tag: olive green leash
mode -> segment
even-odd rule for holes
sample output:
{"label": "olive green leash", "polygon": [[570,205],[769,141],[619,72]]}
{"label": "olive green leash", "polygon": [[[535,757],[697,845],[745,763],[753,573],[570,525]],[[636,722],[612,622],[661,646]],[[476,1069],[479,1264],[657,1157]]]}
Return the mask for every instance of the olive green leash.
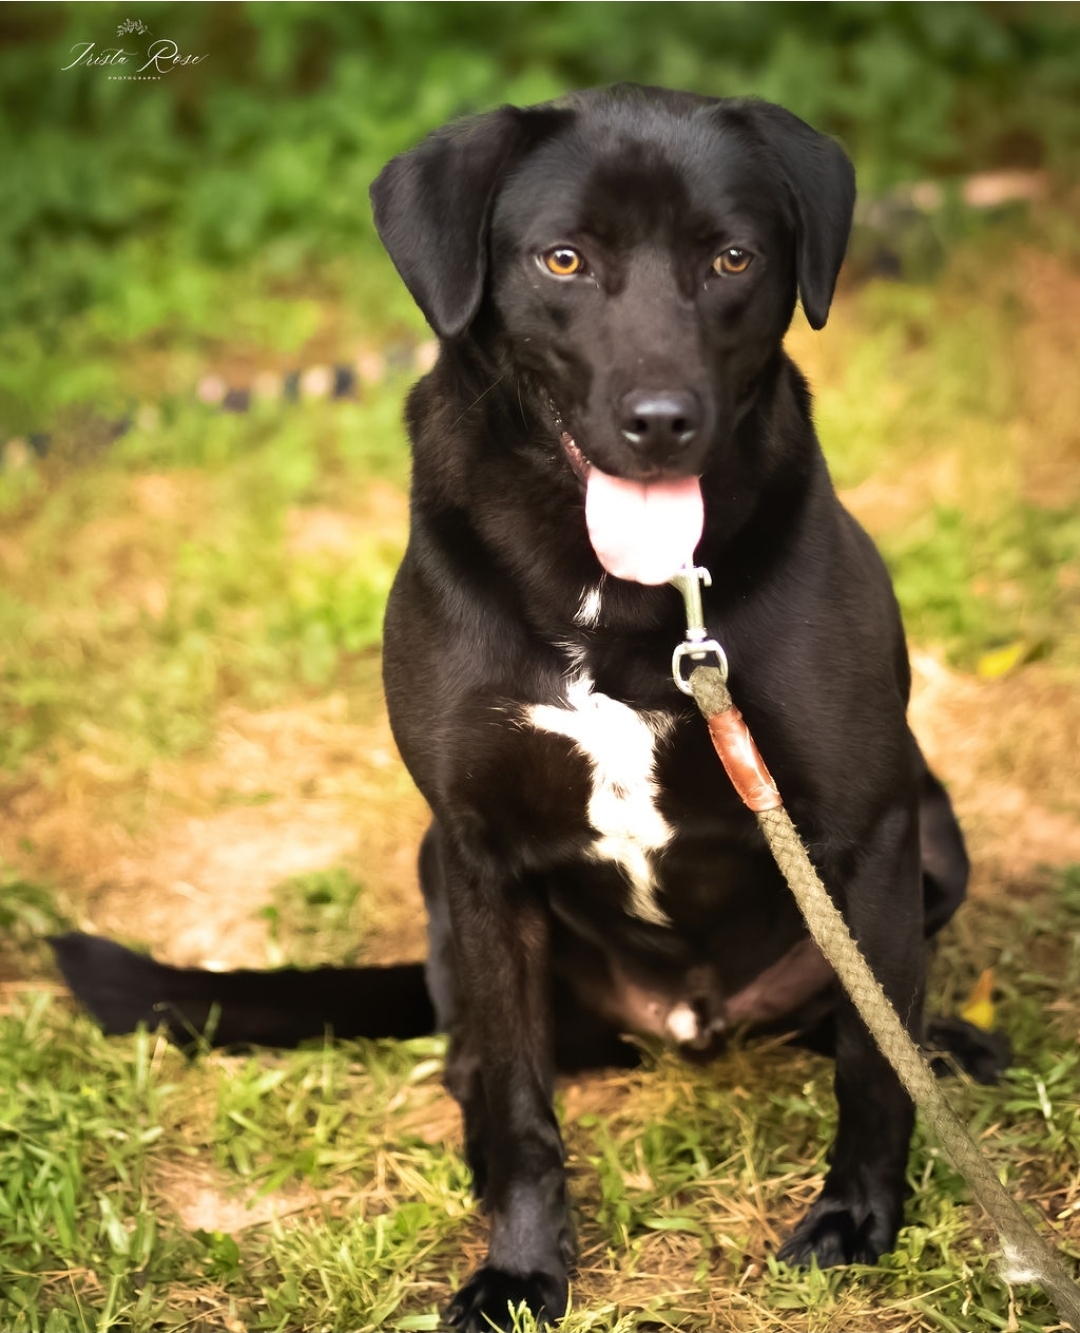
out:
{"label": "olive green leash", "polygon": [[1052,1301],[1063,1323],[1080,1333],[1080,1289],[1058,1254],[1048,1245],[1007,1190],[948,1101],[921,1051],[907,1032],[816,871],[727,687],[727,659],[720,645],[706,635],[701,611],[700,584],[709,580],[704,570],[686,569],[671,581],[683,593],[688,621],[687,639],[676,651],[672,667],[677,687],[693,696],[708,725],[718,756],[742,799],[752,811],[806,921],[812,939],[833,968],[873,1038],[976,1199],[999,1233],[1004,1258],[1003,1277],[1009,1283],[1038,1283]]}

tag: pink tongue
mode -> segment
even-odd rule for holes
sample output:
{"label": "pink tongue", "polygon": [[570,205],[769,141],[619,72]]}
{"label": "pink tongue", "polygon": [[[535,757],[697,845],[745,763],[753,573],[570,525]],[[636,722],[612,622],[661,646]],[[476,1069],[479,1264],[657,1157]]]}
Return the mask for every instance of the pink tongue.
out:
{"label": "pink tongue", "polygon": [[700,484],[696,477],[653,483],[634,482],[610,476],[593,466],[587,480],[586,519],[590,540],[601,565],[616,578],[655,586],[669,580],[681,567],[690,564],[702,533],[704,517]]}

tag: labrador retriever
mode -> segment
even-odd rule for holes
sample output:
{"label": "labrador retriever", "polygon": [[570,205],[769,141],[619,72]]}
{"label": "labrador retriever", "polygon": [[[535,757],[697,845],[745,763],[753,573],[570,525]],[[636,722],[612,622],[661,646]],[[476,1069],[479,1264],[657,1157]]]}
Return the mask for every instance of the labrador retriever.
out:
{"label": "labrador retriever", "polygon": [[853,218],[854,172],[841,147],[778,106],[620,85],[525,109],[505,107],[442,128],[385,167],[372,189],[377,229],[402,279],[441,341],[438,362],[411,392],[406,415],[414,449],[410,541],[386,609],[385,686],[396,742],[433,815],[419,858],[431,940],[427,967],[220,976],[166,968],[101,941],[70,935],[56,945],[70,983],[111,1031],[164,1017],[181,1038],[219,1006],[217,1041],[293,1041],[333,1023],[339,1033],[410,1035],[436,1026],[450,1034],[446,1082],[463,1109],[467,1157],[490,1218],[489,1256],[451,1301],[448,1322],[471,1333],[510,1326],[508,1303],[556,1320],[564,1311],[574,1250],[553,1084],[556,1071],[637,1059],[623,1033],[654,1033],[700,1060],[721,1050],[731,1030],[795,1031],[835,1053],[839,1124],[822,1193],[779,1252],[791,1264],[873,1262],[893,1245],[901,1219],[913,1107],[815,948],[755,824],[717,763],[703,721],[672,679],[671,652],[684,636],[683,602],[668,581],[692,560],[710,570],[705,620],[730,657],[731,688],[816,864],[881,982],[913,1034],[921,1037],[926,944],[965,896],[968,859],[946,792],[928,769],[905,719],[910,679],[902,626],[887,571],[868,537],[837,499],[814,430],[808,386],[782,346],[798,297],[813,329],[825,324]]}

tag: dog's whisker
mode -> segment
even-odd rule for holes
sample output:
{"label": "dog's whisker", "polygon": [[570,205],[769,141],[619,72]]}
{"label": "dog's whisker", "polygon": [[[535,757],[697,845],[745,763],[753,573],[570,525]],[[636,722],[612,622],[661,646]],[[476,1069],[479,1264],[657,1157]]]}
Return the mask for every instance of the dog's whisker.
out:
{"label": "dog's whisker", "polygon": [[451,428],[452,429],[458,426],[480,402],[498,386],[506,376],[506,371],[500,376],[490,385],[475,397],[453,422]]}

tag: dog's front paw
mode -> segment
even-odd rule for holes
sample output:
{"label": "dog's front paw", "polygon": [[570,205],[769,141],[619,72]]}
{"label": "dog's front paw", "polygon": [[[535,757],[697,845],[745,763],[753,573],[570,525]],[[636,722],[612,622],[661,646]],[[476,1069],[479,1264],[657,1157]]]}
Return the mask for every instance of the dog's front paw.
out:
{"label": "dog's front paw", "polygon": [[858,1201],[824,1194],[818,1198],[778,1252],[778,1258],[791,1266],[809,1267],[815,1259],[820,1268],[852,1263],[872,1264],[893,1247],[901,1220],[902,1205],[882,1192],[880,1199]]}
{"label": "dog's front paw", "polygon": [[513,1314],[523,1302],[541,1325],[549,1325],[560,1318],[566,1309],[568,1290],[566,1278],[540,1272],[523,1275],[511,1274],[497,1268],[486,1266],[477,1271],[452,1300],[445,1313],[446,1322],[461,1333],[491,1333],[495,1330],[511,1333],[513,1326]]}

